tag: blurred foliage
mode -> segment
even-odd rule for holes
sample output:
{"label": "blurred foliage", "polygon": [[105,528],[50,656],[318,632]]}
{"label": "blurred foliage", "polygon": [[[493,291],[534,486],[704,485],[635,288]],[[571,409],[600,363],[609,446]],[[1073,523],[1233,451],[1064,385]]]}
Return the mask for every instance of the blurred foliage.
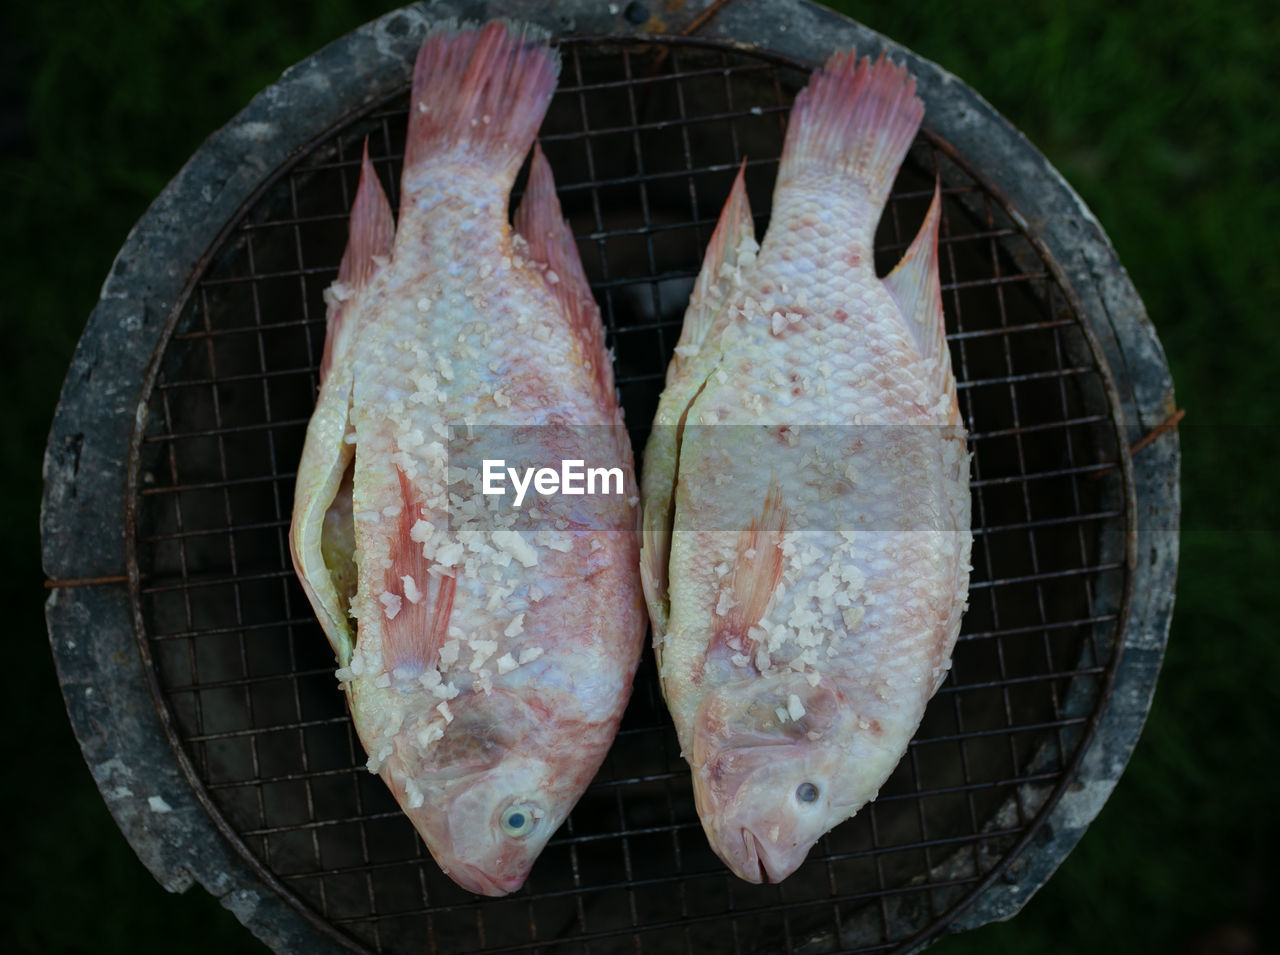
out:
{"label": "blurred foliage", "polygon": [[[1146,733],[1116,793],[1062,869],[1015,920],[941,941],[938,952],[1213,952],[1225,937],[1244,938],[1244,952],[1277,949],[1263,902],[1277,897],[1274,738],[1280,690],[1280,646],[1271,596],[1278,570],[1275,411],[1280,273],[1277,92],[1280,86],[1280,7],[1270,0],[998,3],[961,0],[890,4],[838,0],[831,5],[943,66],[977,90],[1042,150],[1095,211],[1140,291],[1167,351],[1183,408],[1184,532],[1178,603],[1168,656]],[[20,677],[10,683],[8,762],[24,772],[0,802],[12,831],[0,905],[7,950],[43,952],[241,951],[256,947],[246,932],[202,890],[170,897],[153,882],[111,823],[67,727],[43,634],[36,512],[40,491],[39,458],[69,356],[116,252],[133,222],[204,139],[290,64],[397,4],[331,0],[295,5],[227,0],[88,1],[8,4],[0,37],[0,237],[0,317],[13,361],[0,378],[0,400],[20,412],[0,436],[6,462],[0,486],[10,516],[2,547]]]}

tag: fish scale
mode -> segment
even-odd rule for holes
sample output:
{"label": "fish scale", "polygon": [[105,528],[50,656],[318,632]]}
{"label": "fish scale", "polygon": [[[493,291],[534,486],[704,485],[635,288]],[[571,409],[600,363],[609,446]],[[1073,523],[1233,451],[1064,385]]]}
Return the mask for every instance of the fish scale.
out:
{"label": "fish scale", "polygon": [[966,596],[970,545],[967,453],[943,331],[936,256],[937,195],[919,235],[894,273],[882,280],[873,273],[872,236],[892,182],[923,112],[904,69],[839,54],[796,99],[778,176],[768,234],[757,248],[740,172],[708,249],[647,446],[641,566],[665,697],[693,775],[695,802],[712,847],[737,875],[750,881],[782,880],[799,866],[818,837],[873,798],[898,762],[946,671]]}

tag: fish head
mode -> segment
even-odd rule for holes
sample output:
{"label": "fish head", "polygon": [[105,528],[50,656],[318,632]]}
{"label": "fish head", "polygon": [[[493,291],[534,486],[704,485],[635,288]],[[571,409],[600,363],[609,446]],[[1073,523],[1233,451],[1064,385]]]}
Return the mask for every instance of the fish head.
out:
{"label": "fish head", "polygon": [[748,882],[778,882],[795,872],[820,837],[871,798],[878,783],[861,773],[849,745],[848,712],[837,691],[821,683],[813,687],[799,673],[775,679],[761,677],[751,689],[723,690],[705,699],[697,716],[693,752],[695,802],[712,847],[734,873]]}
{"label": "fish head", "polygon": [[441,868],[461,886],[480,895],[503,896],[522,887],[538,855],[562,820],[554,804],[547,765],[509,752],[494,768],[478,774],[462,777],[445,787],[441,803],[424,812],[425,806],[409,814],[421,832],[432,834],[428,843]]}
{"label": "fish head", "polygon": [[520,888],[549,838],[563,821],[590,778],[563,737],[557,746],[547,733],[559,725],[552,714],[518,694],[494,689],[488,694],[470,691],[449,702],[452,719],[442,727],[438,719],[408,718],[394,739],[395,754],[383,771],[384,778],[440,866],[457,884],[480,895],[502,896]]}

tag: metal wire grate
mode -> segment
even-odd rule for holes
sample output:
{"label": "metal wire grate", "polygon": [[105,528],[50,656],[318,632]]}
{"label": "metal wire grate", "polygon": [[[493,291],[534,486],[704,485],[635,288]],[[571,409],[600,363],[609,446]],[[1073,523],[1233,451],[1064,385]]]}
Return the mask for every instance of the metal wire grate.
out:
{"label": "metal wire grate", "polygon": [[[442,876],[380,780],[369,774],[334,678],[332,654],[294,577],[286,547],[295,469],[314,399],[324,331],[323,289],[337,276],[364,138],[395,207],[408,97],[403,91],[324,136],[264,185],[208,256],[164,348],[137,470],[140,641],[155,675],[159,707],[194,786],[224,833],[269,883],[331,935],[362,951],[792,952],[906,950],[937,933],[1009,864],[1066,784],[1110,685],[1127,594],[1123,453],[1114,424],[1114,401],[1089,336],[1053,263],[991,188],[938,138],[926,132],[914,144],[877,234],[877,262],[883,273],[909,245],[940,175],[945,197],[941,245],[943,295],[963,411],[971,431],[975,536],[970,604],[951,672],[900,766],[872,805],[822,839],[798,874],[780,885],[750,886],[731,876],[708,848],[648,654],[618,738],[595,782],[539,860],[525,889],[506,900],[478,900]],[[605,321],[634,443],[642,449],[693,278],[738,164],[746,156],[749,194],[762,229],[790,101],[808,77],[798,63],[709,43],[602,40],[565,40],[563,78],[540,135]]]}

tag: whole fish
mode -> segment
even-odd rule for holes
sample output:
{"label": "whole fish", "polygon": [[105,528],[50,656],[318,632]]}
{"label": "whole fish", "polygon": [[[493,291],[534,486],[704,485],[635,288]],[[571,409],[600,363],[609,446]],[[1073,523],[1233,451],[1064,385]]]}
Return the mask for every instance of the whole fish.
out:
{"label": "whole fish", "polygon": [[[528,183],[511,227],[507,219],[509,193],[554,91],[560,61],[541,33],[495,21],[479,29],[443,24],[424,41],[415,66],[397,226],[366,151],[338,280],[330,287],[320,392],[300,462],[290,543],[297,573],[337,655],[339,677],[372,771],[380,774],[444,871],[466,889],[493,897],[514,891],[596,772],[617,730],[643,641],[644,621],[638,574],[637,492],[599,315],[562,214],[546,158],[535,148]],[[477,490],[481,462],[523,460],[553,468],[566,459],[618,470],[608,496],[539,498],[516,508]]]}
{"label": "whole fish", "polygon": [[642,573],[664,694],[692,771],[696,806],[712,847],[736,874],[749,882],[780,881],[798,868],[817,839],[873,798],[902,756],[947,668],[967,594],[970,548],[968,458],[944,331],[937,263],[938,190],[917,237],[893,272],[881,280],[874,272],[872,235],[924,110],[904,69],[842,53],[832,57],[794,101],[765,238],[758,246],[740,170],[720,218],[693,293],[646,451],[643,485]]}

